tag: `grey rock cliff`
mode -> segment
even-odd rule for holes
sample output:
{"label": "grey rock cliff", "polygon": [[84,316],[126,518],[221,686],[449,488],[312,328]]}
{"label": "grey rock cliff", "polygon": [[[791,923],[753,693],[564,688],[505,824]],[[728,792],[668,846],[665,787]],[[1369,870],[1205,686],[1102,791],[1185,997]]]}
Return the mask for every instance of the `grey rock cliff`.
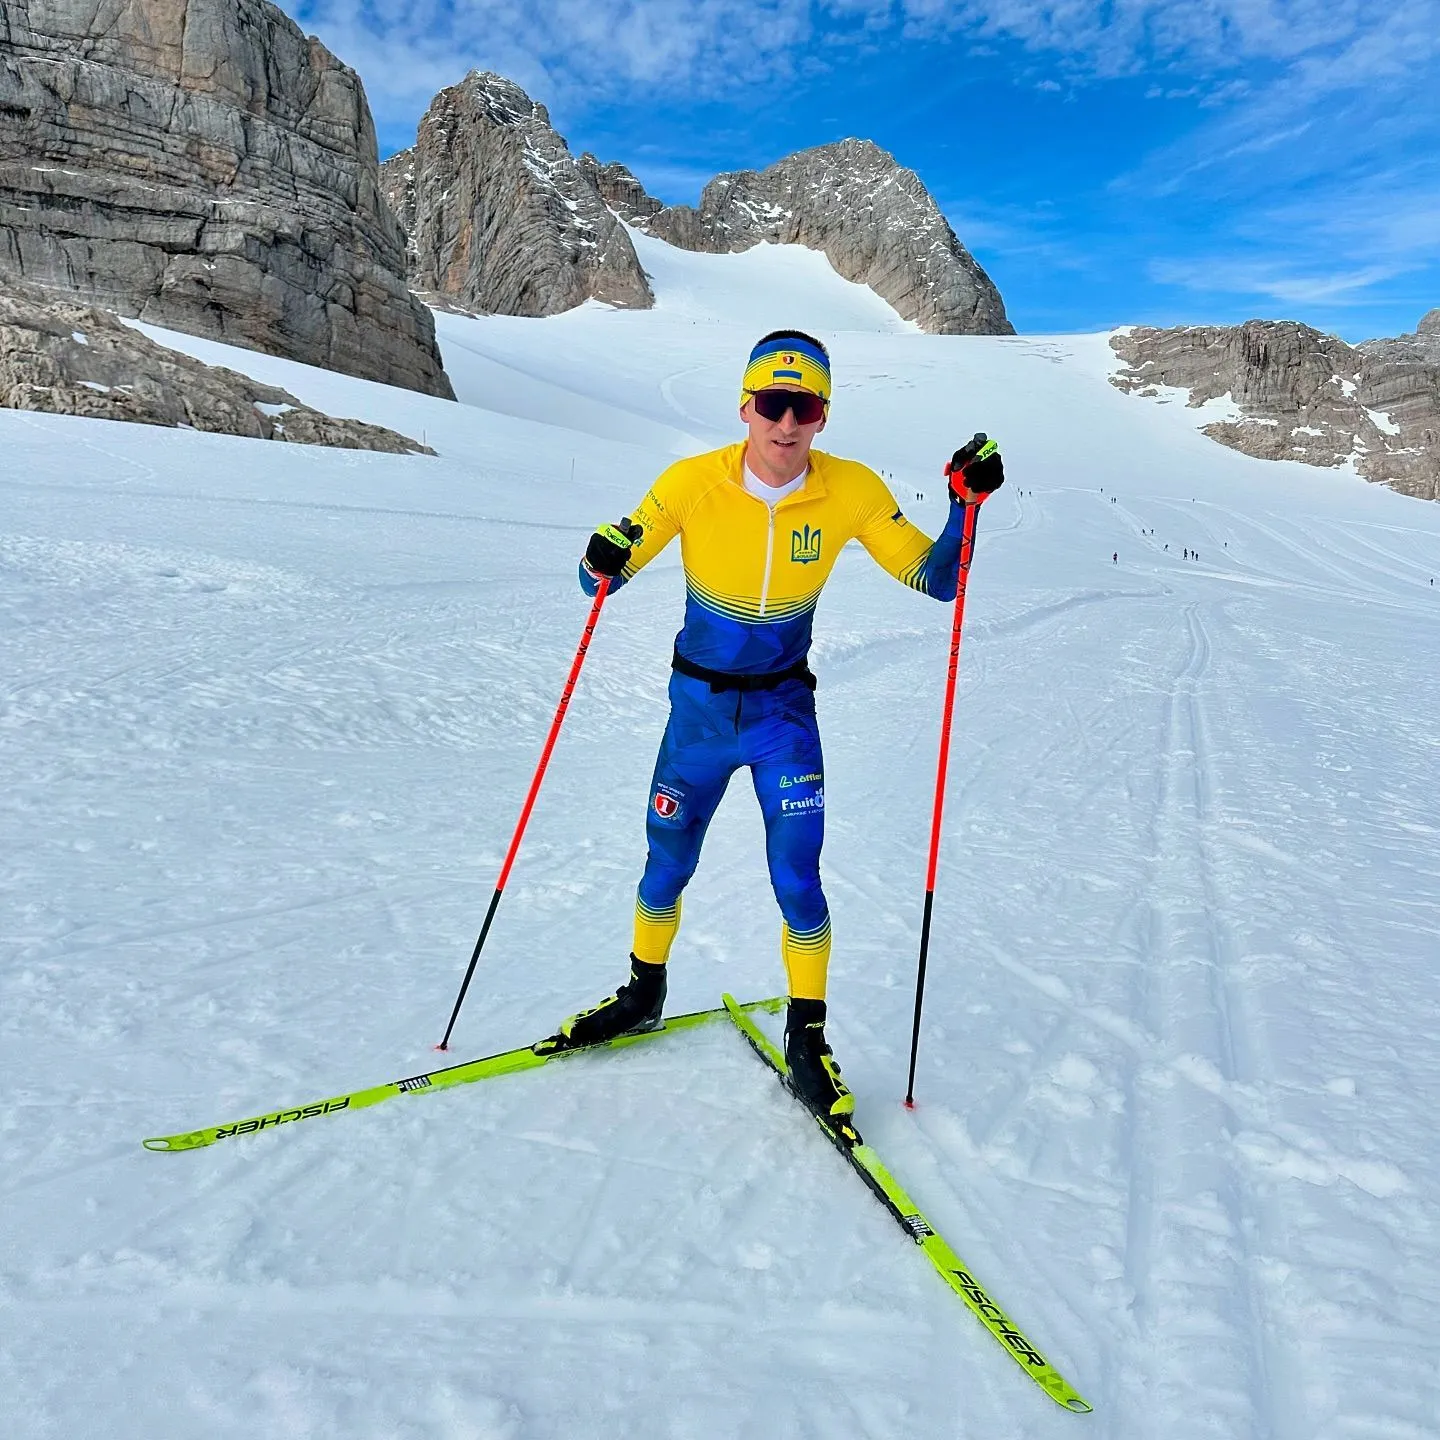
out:
{"label": "grey rock cliff", "polygon": [[392,157],[382,166],[382,186],[408,237],[410,277],[417,290],[477,311],[540,317],[569,310],[591,297],[622,308],[650,308],[654,299],[628,236],[550,123],[547,111],[511,82],[491,73],[472,72],[463,82],[438,93],[421,122],[415,146]]}
{"label": "grey rock cliff", "polygon": [[434,339],[433,319],[409,292],[404,275],[403,235],[379,193],[375,130],[357,76],[266,0],[5,0],[0,9],[0,276],[19,277],[161,325],[445,397],[452,395]]}
{"label": "grey rock cliff", "polygon": [[931,334],[1014,334],[998,289],[962,244],[918,177],[869,140],[848,139],[793,154],[762,171],[743,171],[719,175],[704,188],[699,207],[663,207],[649,213],[624,192],[629,218],[643,230],[682,248],[717,253],[744,251],[760,243],[799,244],[825,253],[835,271],[848,280],[869,286],[901,315]]}
{"label": "grey rock cliff", "polygon": [[608,208],[625,221],[638,224],[647,220],[665,208],[662,202],[648,195],[639,179],[625,166],[617,162],[602,164],[590,152],[584,152],[579,158],[578,165],[583,176],[595,189]]}
{"label": "grey rock cliff", "polygon": [[56,298],[48,292],[22,282],[10,282],[0,292],[0,407],[127,421],[306,444],[401,453],[436,453],[401,434],[357,420],[339,419],[310,408],[282,389],[263,385],[231,370],[211,366],[157,344],[110,313],[77,300]]}
{"label": "grey rock cliff", "polygon": [[1361,476],[1423,499],[1440,497],[1440,313],[1432,310],[1415,334],[1353,346],[1296,322],[1254,320],[1232,327],[1136,328],[1113,336],[1111,346],[1127,365],[1110,378],[1121,390],[1154,397],[1162,386],[1186,390],[1191,407],[1228,395],[1241,413],[1238,419],[1217,421],[1203,428],[1214,439],[1253,456],[1337,467],[1351,460]]}
{"label": "grey rock cliff", "polygon": [[1392,437],[1383,471],[1367,478],[1382,478],[1399,490],[1440,500],[1440,308],[1423,317],[1414,333],[1391,339],[1369,341],[1357,347],[1362,361],[1356,383],[1358,399],[1375,411],[1385,413],[1399,429],[1399,437]]}

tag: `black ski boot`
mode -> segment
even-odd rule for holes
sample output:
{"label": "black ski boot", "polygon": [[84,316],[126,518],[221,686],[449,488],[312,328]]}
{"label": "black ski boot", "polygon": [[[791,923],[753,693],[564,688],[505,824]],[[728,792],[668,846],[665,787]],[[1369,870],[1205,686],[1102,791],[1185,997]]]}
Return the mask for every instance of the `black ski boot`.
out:
{"label": "black ski boot", "polygon": [[824,1033],[826,1006],[824,1001],[792,998],[789,1002],[785,1036],[785,1057],[790,1085],[802,1100],[820,1116],[836,1121],[847,1122],[854,1110],[854,1097],[845,1084]]}
{"label": "black ski boot", "polygon": [[631,979],[614,994],[591,1009],[570,1017],[561,1026],[552,1049],[567,1049],[602,1043],[625,1034],[646,1032],[660,1027],[667,986],[666,965],[641,961],[631,954]]}

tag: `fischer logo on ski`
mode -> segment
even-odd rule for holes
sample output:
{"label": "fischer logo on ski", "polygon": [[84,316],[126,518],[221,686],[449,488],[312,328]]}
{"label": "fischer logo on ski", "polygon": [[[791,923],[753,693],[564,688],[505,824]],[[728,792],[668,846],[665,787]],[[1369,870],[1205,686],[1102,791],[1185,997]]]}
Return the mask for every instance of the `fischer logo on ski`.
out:
{"label": "fischer logo on ski", "polygon": [[1046,1367],[1048,1362],[1013,1324],[998,1305],[993,1302],[980,1284],[966,1270],[952,1267],[950,1273],[969,1297],[977,1313],[983,1318],[993,1323],[997,1335],[1025,1363],[1034,1367]]}
{"label": "fischer logo on ski", "polygon": [[215,1138],[217,1140],[260,1132],[267,1128],[338,1111],[348,1108],[350,1101],[348,1096],[338,1100],[322,1102],[291,1110],[276,1112],[269,1115],[227,1126],[218,1127]]}

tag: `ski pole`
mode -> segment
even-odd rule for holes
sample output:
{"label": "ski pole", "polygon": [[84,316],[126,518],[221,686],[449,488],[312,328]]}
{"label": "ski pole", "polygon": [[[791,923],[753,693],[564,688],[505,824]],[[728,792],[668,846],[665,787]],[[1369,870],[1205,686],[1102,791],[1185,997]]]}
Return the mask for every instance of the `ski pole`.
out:
{"label": "ski pole", "polygon": [[[926,972],[954,701],[956,689],[966,593],[979,508],[988,495],[983,493],[975,499],[966,501],[963,525],[938,762],[918,963],[912,1039],[905,1103],[906,1108],[914,1108],[913,1094]],[[969,444],[956,453],[946,470],[947,478],[972,461],[995,451],[995,444],[982,433],[977,433]]]}
{"label": "ski pole", "polygon": [[611,583],[610,577],[602,576],[573,662],[513,836],[503,862],[493,894],[442,1040],[436,1048],[445,1051],[490,929],[536,798]]}

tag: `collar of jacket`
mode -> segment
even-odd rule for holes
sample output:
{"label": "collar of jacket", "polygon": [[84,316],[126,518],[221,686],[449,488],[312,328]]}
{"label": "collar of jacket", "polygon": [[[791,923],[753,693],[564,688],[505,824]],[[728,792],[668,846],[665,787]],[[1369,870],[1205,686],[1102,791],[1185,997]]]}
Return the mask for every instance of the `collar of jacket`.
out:
{"label": "collar of jacket", "polygon": [[[809,472],[803,485],[797,490],[783,497],[774,505],[777,510],[786,505],[825,497],[828,492],[825,473],[829,457],[812,449],[809,458]],[[745,442],[738,442],[726,457],[727,478],[750,498],[755,498],[745,486],[743,477]]]}

